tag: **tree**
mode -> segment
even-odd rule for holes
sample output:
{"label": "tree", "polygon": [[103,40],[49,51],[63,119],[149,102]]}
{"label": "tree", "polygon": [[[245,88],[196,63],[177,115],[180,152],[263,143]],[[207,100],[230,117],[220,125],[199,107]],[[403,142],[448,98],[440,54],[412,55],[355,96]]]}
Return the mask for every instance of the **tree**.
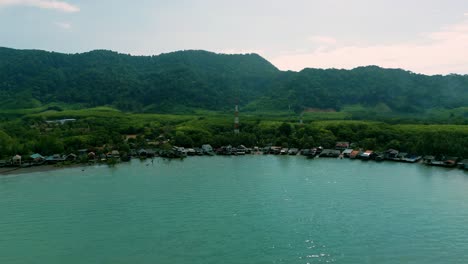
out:
{"label": "tree", "polygon": [[176,146],[187,147],[192,147],[193,145],[193,140],[189,137],[183,132],[179,131],[177,131],[175,137],[174,136],[174,141]]}
{"label": "tree", "polygon": [[291,135],[292,131],[291,125],[288,123],[284,122],[278,127],[278,131],[280,135],[288,137]]}
{"label": "tree", "polygon": [[9,135],[4,132],[5,131],[0,130],[0,157],[9,155],[13,154],[11,152],[12,148],[13,140]]}

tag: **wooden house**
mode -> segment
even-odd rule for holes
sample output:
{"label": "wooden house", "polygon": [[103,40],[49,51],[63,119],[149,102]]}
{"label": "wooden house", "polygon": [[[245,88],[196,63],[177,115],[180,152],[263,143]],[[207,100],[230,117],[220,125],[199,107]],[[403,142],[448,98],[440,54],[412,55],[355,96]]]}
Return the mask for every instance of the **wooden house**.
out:
{"label": "wooden house", "polygon": [[353,149],[347,148],[349,149],[345,149],[341,154],[342,154],[344,158],[349,158],[351,154],[353,151]]}
{"label": "wooden house", "polygon": [[117,150],[112,150],[111,153],[111,157],[114,158],[120,158],[120,152]]}
{"label": "wooden house", "polygon": [[404,160],[408,155],[408,153],[404,152],[399,152],[396,158],[398,159],[396,160],[403,161],[404,161]]}
{"label": "wooden house", "polygon": [[427,155],[423,157],[423,163],[428,164],[429,164],[433,161],[435,160],[435,156],[429,155]]}
{"label": "wooden house", "polygon": [[288,152],[288,155],[297,155],[299,151],[299,149],[295,148],[290,148]]}
{"label": "wooden house", "polygon": [[12,157],[12,165],[15,165],[20,166],[22,161],[22,157],[19,155],[14,155],[16,156]]}
{"label": "wooden house", "polygon": [[404,163],[405,162],[414,163],[419,161],[423,158],[421,156],[414,154],[409,154],[407,155],[403,158]]}
{"label": "wooden house", "polygon": [[203,144],[205,145],[201,145],[203,146],[201,147],[204,154],[206,155],[210,155],[214,154],[212,146],[208,144]]}
{"label": "wooden house", "polygon": [[356,159],[358,157],[361,152],[362,151],[356,150],[354,150],[350,153],[349,158],[352,159]]}
{"label": "wooden house", "polygon": [[30,154],[30,159],[31,159],[33,163],[38,164],[44,163],[45,159],[45,157],[40,154],[36,153],[31,155]]}
{"label": "wooden house", "polygon": [[339,157],[339,156],[341,153],[341,151],[332,149],[325,149],[320,153],[319,157],[330,157],[335,158]]}
{"label": "wooden house", "polygon": [[196,153],[195,149],[191,148],[187,148],[186,153],[187,151],[187,155],[191,156],[195,156],[196,154]]}
{"label": "wooden house", "polygon": [[373,151],[371,150],[366,150],[366,151],[362,153],[357,157],[360,159],[365,160],[369,160],[371,159],[373,155]]}
{"label": "wooden house", "polygon": [[65,161],[65,157],[58,154],[54,154],[54,155],[46,157],[45,162],[49,164],[54,164]]}
{"label": "wooden house", "polygon": [[455,167],[457,165],[458,157],[446,157],[443,161],[445,166],[448,167]]}
{"label": "wooden house", "polygon": [[348,142],[336,142],[335,148],[336,150],[340,150],[342,151],[349,148],[350,147],[350,143]]}
{"label": "wooden house", "polygon": [[107,161],[107,156],[104,154],[100,154],[99,156],[99,160],[102,161]]}
{"label": "wooden house", "polygon": [[399,151],[394,149],[389,149],[384,153],[385,159],[390,160],[398,160],[398,157]]}
{"label": "wooden house", "polygon": [[67,161],[76,161],[77,159],[77,155],[72,153],[71,153],[67,155],[66,154],[65,159]]}
{"label": "wooden house", "polygon": [[90,152],[86,155],[88,156],[88,160],[95,160],[97,156],[94,152]]}
{"label": "wooden house", "polygon": [[277,155],[280,154],[281,150],[281,147],[275,146],[271,146],[269,152],[271,154]]}

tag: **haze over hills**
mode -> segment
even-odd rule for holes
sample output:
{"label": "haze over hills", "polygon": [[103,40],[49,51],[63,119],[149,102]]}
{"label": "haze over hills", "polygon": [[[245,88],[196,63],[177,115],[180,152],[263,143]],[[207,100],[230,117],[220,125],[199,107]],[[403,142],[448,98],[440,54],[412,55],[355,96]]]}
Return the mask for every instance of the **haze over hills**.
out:
{"label": "haze over hills", "polygon": [[299,72],[281,71],[258,54],[234,55],[218,54],[201,50],[181,51],[155,56],[132,56],[104,50],[97,50],[80,54],[65,54],[35,50],[18,50],[0,47],[0,108],[6,109],[31,108],[50,103],[80,104],[87,107],[107,105],[111,105],[125,111],[150,112],[178,112],[193,109],[224,110],[231,109],[237,100],[246,111],[282,111],[290,109],[300,112],[307,108],[339,110],[348,105],[361,105],[367,107],[376,107],[382,111],[390,111],[400,113],[414,113],[432,108],[454,108],[468,106],[468,75],[429,76],[396,69],[385,69],[374,66],[360,67],[352,70],[322,69],[305,69]]}

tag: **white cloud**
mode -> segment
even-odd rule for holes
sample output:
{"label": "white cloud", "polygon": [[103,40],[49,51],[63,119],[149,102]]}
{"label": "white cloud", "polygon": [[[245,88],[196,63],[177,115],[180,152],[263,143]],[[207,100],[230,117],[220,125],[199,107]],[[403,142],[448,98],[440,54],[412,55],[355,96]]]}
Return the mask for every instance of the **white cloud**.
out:
{"label": "white cloud", "polygon": [[467,12],[463,14],[465,15],[463,16],[468,16],[468,12]]}
{"label": "white cloud", "polygon": [[314,43],[321,45],[325,45],[330,46],[328,45],[333,45],[337,44],[337,40],[334,38],[326,36],[312,36],[308,38],[308,40]]}
{"label": "white cloud", "polygon": [[272,63],[281,69],[300,70],[307,67],[322,68],[344,68],[348,69],[366,65],[377,65],[388,68],[404,68],[415,72],[429,74],[442,74],[457,73],[468,74],[468,19],[457,24],[452,25],[437,31],[419,35],[417,40],[406,42],[381,45],[338,45],[330,48],[324,49],[320,47],[310,52],[297,53],[293,51],[288,54],[281,55],[275,58],[271,59]]}
{"label": "white cloud", "polygon": [[58,27],[62,29],[67,30],[71,29],[71,27],[72,27],[70,23],[62,22],[59,22],[55,23]]}
{"label": "white cloud", "polygon": [[39,8],[44,9],[53,9],[65,12],[79,12],[80,10],[78,6],[67,3],[67,2],[55,0],[0,0],[0,7],[5,6],[14,6],[18,5],[23,6],[30,6]]}

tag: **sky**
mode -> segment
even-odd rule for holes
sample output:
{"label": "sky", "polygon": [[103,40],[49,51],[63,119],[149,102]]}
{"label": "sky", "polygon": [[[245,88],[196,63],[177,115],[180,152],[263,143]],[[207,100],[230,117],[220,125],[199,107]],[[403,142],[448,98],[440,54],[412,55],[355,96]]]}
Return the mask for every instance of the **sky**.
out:
{"label": "sky", "polygon": [[418,73],[431,74],[468,74],[468,0],[257,0],[98,0],[0,0],[0,46],[19,49],[37,49],[69,53],[79,53],[97,49],[105,49],[135,55],[154,55],[180,50],[201,49],[221,53],[258,53],[280,69],[299,71],[305,68],[338,68],[351,69],[359,66],[376,65],[387,68],[401,68]]}

